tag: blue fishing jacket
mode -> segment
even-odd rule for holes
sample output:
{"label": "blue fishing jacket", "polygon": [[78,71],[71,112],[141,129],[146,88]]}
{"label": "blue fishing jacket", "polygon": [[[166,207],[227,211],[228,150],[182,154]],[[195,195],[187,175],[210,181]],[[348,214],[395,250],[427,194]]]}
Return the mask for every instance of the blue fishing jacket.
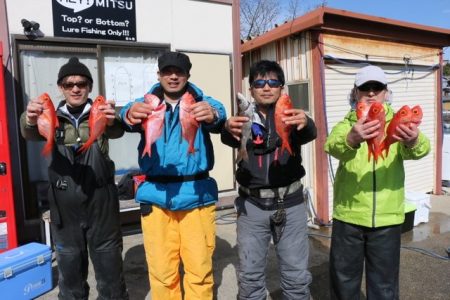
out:
{"label": "blue fishing jacket", "polygon": [[[201,90],[192,83],[187,82],[187,91],[193,95],[196,101],[207,101],[218,113],[218,118],[211,125],[201,122],[195,140],[194,146],[196,150],[194,154],[188,154],[188,143],[182,136],[182,130],[179,118],[179,104],[172,110],[168,102],[165,115],[164,126],[162,134],[153,144],[151,150],[151,158],[147,155],[141,158],[145,143],[145,136],[141,124],[131,126],[123,121],[125,130],[129,132],[141,132],[141,138],[138,148],[138,161],[142,172],[148,176],[155,177],[176,177],[197,175],[210,171],[214,165],[214,156],[213,147],[210,137],[210,133],[220,133],[223,125],[226,120],[226,112],[223,104],[209,96],[205,96]],[[138,188],[135,197],[137,202],[156,205],[169,210],[186,210],[211,204],[217,201],[218,197],[217,182],[207,175],[204,179],[175,182],[163,182],[145,181]],[[162,101],[164,97],[161,85],[157,83],[147,92],[158,96]],[[130,102],[121,109],[120,116],[124,121],[128,110],[134,102]],[[135,102],[144,102],[144,97],[135,100]]]}

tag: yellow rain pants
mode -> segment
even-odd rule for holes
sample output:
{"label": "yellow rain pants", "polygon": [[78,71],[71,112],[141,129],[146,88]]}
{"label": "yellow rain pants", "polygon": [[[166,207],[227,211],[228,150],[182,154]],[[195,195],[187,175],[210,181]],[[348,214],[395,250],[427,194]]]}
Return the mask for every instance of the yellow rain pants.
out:
{"label": "yellow rain pants", "polygon": [[215,204],[186,211],[170,211],[153,205],[150,215],[142,216],[141,221],[146,258],[148,266],[151,292],[151,299],[158,300],[182,300],[180,280],[179,266],[181,262],[184,267],[183,287],[184,291],[184,299],[189,300],[199,299],[204,300],[213,300],[213,283],[212,258],[215,247]]}

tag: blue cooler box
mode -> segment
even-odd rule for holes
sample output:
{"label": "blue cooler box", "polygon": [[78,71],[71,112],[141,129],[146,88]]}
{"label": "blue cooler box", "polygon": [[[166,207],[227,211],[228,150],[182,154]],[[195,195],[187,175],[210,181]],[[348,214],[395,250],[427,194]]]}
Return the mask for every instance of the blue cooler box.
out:
{"label": "blue cooler box", "polygon": [[32,299],[48,291],[52,288],[51,251],[47,245],[36,243],[30,243],[0,254],[0,299],[5,300]]}

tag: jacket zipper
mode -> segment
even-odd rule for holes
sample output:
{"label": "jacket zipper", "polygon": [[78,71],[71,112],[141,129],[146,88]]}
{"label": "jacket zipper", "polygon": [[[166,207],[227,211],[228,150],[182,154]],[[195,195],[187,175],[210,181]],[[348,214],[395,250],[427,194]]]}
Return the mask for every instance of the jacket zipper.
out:
{"label": "jacket zipper", "polygon": [[373,162],[373,204],[372,221],[372,227],[375,228],[375,224],[376,206],[376,188],[377,184],[376,177],[376,165],[375,160],[372,156]]}

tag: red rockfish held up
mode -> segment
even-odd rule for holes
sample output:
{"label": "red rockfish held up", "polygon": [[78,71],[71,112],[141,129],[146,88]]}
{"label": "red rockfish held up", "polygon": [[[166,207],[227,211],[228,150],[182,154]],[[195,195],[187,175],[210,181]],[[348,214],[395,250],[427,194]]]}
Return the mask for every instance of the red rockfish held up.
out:
{"label": "red rockfish held up", "polygon": [[105,99],[103,96],[99,95],[94,101],[90,110],[88,124],[90,132],[89,133],[89,137],[85,144],[81,146],[78,150],[79,153],[84,152],[96,141],[98,137],[102,135],[106,129],[107,122],[107,118],[104,112],[99,110],[99,106],[105,105],[107,104]]}
{"label": "red rockfish held up", "polygon": [[366,102],[358,102],[356,106],[356,115],[358,120],[362,118],[367,116],[368,112],[368,111],[370,107]]}
{"label": "red rockfish held up", "polygon": [[160,99],[155,95],[151,94],[146,94],[144,97],[144,102],[151,105],[153,111],[149,114],[147,118],[143,120],[142,125],[145,135],[145,145],[141,157],[144,157],[146,153],[151,158],[151,147],[154,142],[161,136],[163,128],[166,109],[166,105],[164,102],[160,103]]}
{"label": "red rockfish held up", "polygon": [[292,126],[285,124],[281,119],[289,116],[284,113],[284,111],[293,108],[292,102],[288,94],[282,94],[278,100],[275,106],[275,127],[276,131],[282,142],[281,149],[281,154],[285,148],[288,151],[290,155],[294,155],[293,154],[290,144],[290,135],[292,131]]}
{"label": "red rockfish held up", "polygon": [[388,155],[389,151],[390,145],[398,141],[396,140],[395,140],[393,136],[397,134],[396,132],[398,127],[400,124],[409,125],[412,119],[412,111],[409,106],[405,105],[404,105],[396,112],[388,126],[386,132],[386,136],[384,140],[382,146],[384,151],[385,149],[386,153],[386,157]]}
{"label": "red rockfish held up", "polygon": [[383,159],[382,149],[383,151],[382,144],[384,136],[385,122],[385,112],[384,108],[382,104],[378,102],[374,102],[370,107],[367,116],[367,122],[375,120],[379,120],[380,124],[378,131],[378,135],[371,139],[367,140],[368,148],[368,161],[370,161],[372,155],[376,163],[378,161],[378,157],[381,156]]}
{"label": "red rockfish held up", "polygon": [[47,93],[44,93],[38,97],[42,101],[43,109],[42,113],[38,117],[37,122],[38,130],[41,136],[45,137],[47,141],[42,151],[42,155],[46,156],[52,151],[55,141],[55,129],[59,126],[59,122],[57,117],[55,108],[52,101],[50,97]]}
{"label": "red rockfish held up", "polygon": [[198,121],[194,117],[191,113],[192,107],[196,102],[193,96],[187,91],[182,97],[180,101],[180,105],[179,116],[182,128],[182,137],[188,142],[189,146],[188,150],[188,154],[194,154],[195,152],[194,142],[195,142],[196,135],[200,125]]}
{"label": "red rockfish held up", "polygon": [[413,123],[417,126],[419,126],[422,120],[423,114],[423,113],[422,109],[420,105],[417,105],[411,108],[412,117],[411,118],[411,123]]}

